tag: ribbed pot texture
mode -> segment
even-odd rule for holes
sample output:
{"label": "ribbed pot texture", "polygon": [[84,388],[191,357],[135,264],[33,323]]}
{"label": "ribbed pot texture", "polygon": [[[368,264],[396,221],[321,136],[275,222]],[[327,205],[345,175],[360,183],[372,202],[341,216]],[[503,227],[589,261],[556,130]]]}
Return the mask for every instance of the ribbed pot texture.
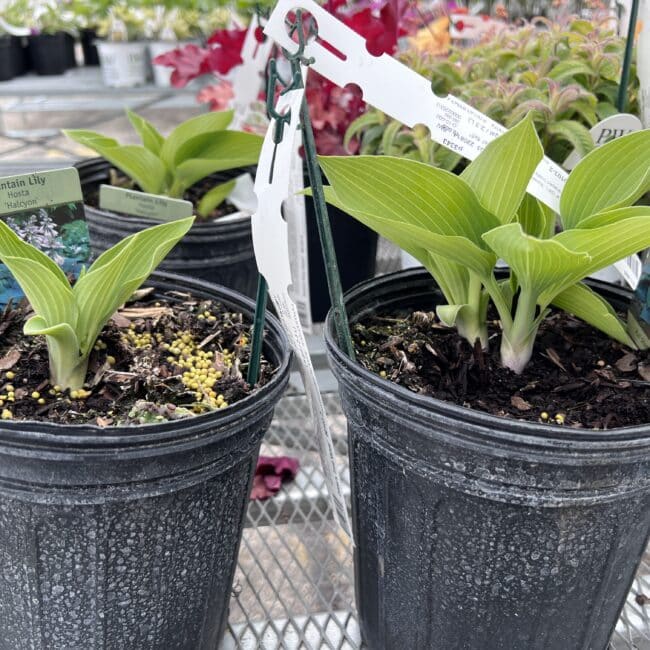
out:
{"label": "ribbed pot texture", "polygon": [[[289,377],[289,351],[277,320],[268,316],[265,354],[279,369],[270,382],[258,391],[227,409],[189,419],[140,426],[101,428],[89,425],[61,425],[31,422],[3,422],[0,430],[0,650],[216,650],[225,627],[233,578],[251,482],[261,441]],[[208,284],[158,273],[150,283],[160,289],[172,289],[222,301],[227,307],[252,317],[253,303],[243,297]]]}
{"label": "ribbed pot texture", "polygon": [[[514,421],[467,409],[413,393],[364,369],[345,356],[337,346],[331,313],[326,328],[328,351],[348,421],[351,471],[357,601],[363,635],[370,650],[605,650],[645,548],[650,526],[650,425],[603,431],[590,431]],[[441,297],[430,275],[421,269],[393,274],[359,285],[346,295],[351,323],[371,313],[399,308],[431,310]],[[630,294],[603,283],[592,284],[601,294],[621,304]]]}
{"label": "ribbed pot texture", "polygon": [[[253,248],[250,217],[245,216],[232,221],[227,219],[204,222],[196,221],[188,233],[160,265],[161,270],[204,280],[232,289],[250,297],[255,297],[258,274]],[[125,237],[159,223],[150,219],[133,216],[123,216],[85,205],[85,210],[90,236],[91,249],[94,256],[99,255]],[[84,194],[98,188],[100,184],[110,182],[110,164],[102,158],[95,158],[76,163]],[[232,170],[214,176],[215,186],[241,174],[243,170]]]}

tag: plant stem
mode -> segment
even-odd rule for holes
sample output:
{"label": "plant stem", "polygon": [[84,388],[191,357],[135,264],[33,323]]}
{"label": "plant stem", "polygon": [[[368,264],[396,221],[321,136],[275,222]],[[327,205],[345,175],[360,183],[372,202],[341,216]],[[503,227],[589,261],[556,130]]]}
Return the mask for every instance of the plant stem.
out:
{"label": "plant stem", "polygon": [[88,368],[89,356],[82,358],[76,365],[71,367],[66,364],[56,364],[54,359],[50,356],[50,367],[52,372],[51,381],[52,385],[58,385],[65,389],[75,390],[81,388],[84,384]]}
{"label": "plant stem", "polygon": [[464,315],[458,318],[456,326],[459,334],[464,338],[473,346],[476,340],[480,340],[482,348],[486,349],[488,345],[488,337],[486,320],[483,307],[482,294],[482,283],[479,277],[475,274],[470,272],[470,275],[467,294],[467,308],[463,310]]}
{"label": "plant stem", "polygon": [[522,288],[519,295],[514,320],[512,327],[504,327],[501,345],[501,360],[504,366],[510,369],[517,374],[521,374],[532,356],[533,347],[538,327],[536,323],[537,296],[530,291]]}

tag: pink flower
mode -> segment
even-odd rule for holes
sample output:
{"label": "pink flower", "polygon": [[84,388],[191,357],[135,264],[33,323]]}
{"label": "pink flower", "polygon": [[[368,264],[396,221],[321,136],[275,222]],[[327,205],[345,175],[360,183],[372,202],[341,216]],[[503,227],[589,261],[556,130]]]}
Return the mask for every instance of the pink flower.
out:
{"label": "pink flower", "polygon": [[230,101],[234,98],[234,94],[232,84],[226,80],[222,80],[221,82],[203,87],[197,96],[198,103],[209,103],[211,111],[219,111],[227,109],[230,105]]}
{"label": "pink flower", "polygon": [[183,47],[175,49],[158,56],[153,61],[154,64],[174,68],[171,77],[171,82],[174,87],[184,87],[190,81],[202,75],[211,72],[205,61],[207,50],[193,44],[189,44]]}
{"label": "pink flower", "polygon": [[226,74],[233,68],[243,62],[241,55],[241,51],[243,46],[247,31],[246,29],[241,29],[224,30],[218,30],[208,39],[208,44],[219,46],[208,50],[207,60],[210,70],[215,71],[221,74]]}

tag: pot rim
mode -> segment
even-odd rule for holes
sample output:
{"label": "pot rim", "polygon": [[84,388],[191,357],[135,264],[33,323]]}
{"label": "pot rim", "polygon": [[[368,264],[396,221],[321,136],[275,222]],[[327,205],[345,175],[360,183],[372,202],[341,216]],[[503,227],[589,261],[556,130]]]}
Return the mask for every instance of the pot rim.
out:
{"label": "pot rim", "polygon": [[[292,356],[286,336],[277,318],[267,310],[265,328],[276,340],[279,355],[277,367],[269,382],[245,398],[226,408],[191,417],[157,423],[103,427],[93,424],[72,424],[54,423],[32,420],[1,421],[0,426],[0,446],[64,448],[70,446],[70,452],[80,449],[85,452],[94,449],[144,447],[185,440],[191,442],[205,434],[214,435],[215,426],[226,432],[231,424],[254,415],[260,401],[283,392],[287,381]],[[225,304],[249,314],[254,313],[255,303],[249,298],[227,288],[201,280],[158,271],[150,275],[150,281],[166,284],[176,289],[184,289],[210,295]]]}
{"label": "pot rim", "polygon": [[[399,403],[407,403],[417,411],[408,413],[408,417],[427,423],[433,418],[443,418],[462,423],[464,432],[483,439],[515,444],[519,446],[540,446],[555,449],[562,448],[577,451],[588,452],[603,448],[615,448],[623,442],[626,450],[637,445],[650,447],[650,423],[604,430],[568,428],[553,424],[544,424],[517,420],[487,413],[450,403],[434,397],[419,395],[399,385],[375,375],[344,354],[336,341],[333,314],[331,308],[326,318],[324,332],[327,350],[333,362],[356,379],[355,384],[358,388],[361,382],[369,382],[383,404],[399,408]],[[367,300],[368,291],[388,286],[396,280],[424,281],[428,279],[435,284],[433,277],[422,267],[390,273],[362,282],[344,294],[344,300],[352,323],[355,315],[349,313],[351,302],[365,299],[373,311],[381,304],[381,300],[377,298]],[[605,281],[590,281],[590,285],[618,293],[622,297],[630,293]],[[357,389],[364,394],[363,399],[377,401],[362,389]]]}

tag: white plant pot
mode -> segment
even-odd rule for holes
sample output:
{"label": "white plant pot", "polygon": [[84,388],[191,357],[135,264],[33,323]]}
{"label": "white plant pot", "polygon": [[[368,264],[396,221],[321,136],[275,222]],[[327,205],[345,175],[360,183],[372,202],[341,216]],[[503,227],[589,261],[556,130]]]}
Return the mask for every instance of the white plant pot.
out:
{"label": "white plant pot", "polygon": [[118,43],[97,41],[97,44],[104,84],[110,87],[131,87],[145,84],[147,80],[148,67],[147,42],[132,42]]}
{"label": "white plant pot", "polygon": [[183,47],[189,44],[201,45],[198,40],[189,40],[187,41],[154,41],[149,43],[148,47],[151,66],[153,73],[154,84],[159,87],[171,87],[171,80],[172,68],[164,66],[156,65],[152,61],[158,56],[164,54],[172,50]]}

